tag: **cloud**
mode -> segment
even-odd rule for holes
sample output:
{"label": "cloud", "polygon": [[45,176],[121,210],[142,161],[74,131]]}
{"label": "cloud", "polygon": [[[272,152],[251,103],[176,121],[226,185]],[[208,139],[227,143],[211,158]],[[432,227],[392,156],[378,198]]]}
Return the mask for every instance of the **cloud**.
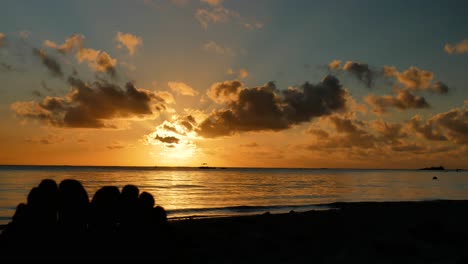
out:
{"label": "cloud", "polygon": [[[240,79],[244,79],[248,77],[249,75],[249,74],[247,70],[242,68],[242,69],[239,70],[238,77]],[[229,75],[234,75],[236,72],[231,68],[230,68],[225,72]]]}
{"label": "cloud", "polygon": [[405,132],[403,128],[404,128],[403,124],[397,123],[389,123],[384,121],[378,120],[377,121],[373,121],[371,124],[372,128],[376,131],[381,135],[381,139],[385,142],[395,143],[399,143],[400,138],[401,139],[406,138],[409,136],[407,132]]}
{"label": "cloud", "polygon": [[433,73],[425,70],[422,70],[416,67],[412,66],[406,70],[402,72],[397,71],[396,67],[390,66],[384,66],[384,76],[393,76],[405,87],[409,89],[416,90],[421,90],[428,89],[433,78]]}
{"label": "cloud", "polygon": [[126,147],[123,143],[116,141],[111,144],[105,147],[108,149],[111,150],[122,149]]}
{"label": "cloud", "polygon": [[[368,126],[366,122],[361,121],[354,119],[349,116],[342,116],[335,114],[325,117],[319,119],[320,122],[315,122],[311,128],[309,128],[307,132],[314,135],[316,139],[314,143],[306,146],[306,149],[314,151],[321,151],[330,149],[343,148],[349,150],[352,148],[369,150],[375,148],[379,142],[378,138],[368,131]],[[335,133],[325,131],[322,127],[325,123],[329,129],[337,132]]]}
{"label": "cloud", "polygon": [[55,42],[49,40],[45,40],[44,42],[44,46],[54,49],[63,54],[68,54],[72,52],[75,49],[79,51],[83,48],[84,42],[85,37],[81,34],[74,34],[67,38],[64,43],[60,45],[55,43]]}
{"label": "cloud", "polygon": [[76,53],[76,57],[79,63],[82,63],[83,61],[87,61],[90,68],[96,71],[102,72],[106,72],[112,76],[116,76],[116,71],[115,67],[117,63],[117,60],[113,58],[106,52],[89,48],[83,48]]}
{"label": "cloud", "polygon": [[392,146],[392,150],[398,152],[412,152],[416,154],[422,154],[427,152],[427,147],[412,143],[406,143],[404,144]]}
{"label": "cloud", "polygon": [[231,81],[214,84],[207,93],[215,101],[226,105],[228,109],[215,110],[204,120],[199,124],[196,130],[198,134],[204,137],[211,137],[228,136],[238,132],[271,130],[276,131],[287,129],[293,125],[309,121],[313,118],[330,114],[337,111],[345,110],[347,93],[335,77],[328,75],[318,84],[305,83],[298,87],[291,87],[287,90],[282,91],[278,90],[272,81],[260,87],[247,88],[238,81]]}
{"label": "cloud", "polygon": [[118,48],[122,48],[124,45],[128,50],[130,55],[134,54],[137,47],[143,44],[143,41],[141,37],[138,37],[129,33],[126,33],[118,32],[115,39],[119,42]]}
{"label": "cloud", "polygon": [[376,73],[369,68],[368,64],[350,61],[347,61],[343,66],[340,60],[334,60],[329,63],[328,68],[331,70],[341,70],[347,72],[351,74],[366,85],[369,88],[371,88],[373,84],[375,77]]}
{"label": "cloud", "polygon": [[[172,122],[166,121],[156,127],[155,131],[149,134],[144,137],[144,143],[151,145],[158,145],[162,146],[166,149],[182,149],[185,151],[191,152],[197,147],[193,141],[196,137],[192,129],[196,124],[195,122],[192,123],[191,121],[196,121],[190,116],[186,116],[184,117],[176,117],[177,120]],[[186,125],[182,124],[186,122]]]}
{"label": "cloud", "polygon": [[34,48],[33,49],[33,54],[41,59],[42,64],[46,67],[51,74],[52,76],[56,77],[63,78],[64,74],[63,75],[62,69],[60,65],[55,58],[52,57],[48,55],[45,51]]}
{"label": "cloud", "polygon": [[245,23],[243,24],[245,28],[250,30],[257,29],[262,29],[264,27],[263,23],[256,22],[254,23]]}
{"label": "cloud", "polygon": [[328,66],[329,69],[334,70],[340,70],[341,68],[341,64],[343,63],[339,60],[334,60],[330,62]]}
{"label": "cloud", "polygon": [[180,140],[179,138],[172,136],[165,136],[167,137],[156,135],[155,139],[160,141],[164,143],[171,144],[178,144]]}
{"label": "cloud", "polygon": [[449,88],[445,83],[438,81],[434,83],[431,88],[432,91],[439,94],[447,94],[449,90]]}
{"label": "cloud", "polygon": [[370,95],[365,97],[365,101],[374,107],[374,112],[379,113],[383,113],[387,112],[388,108],[396,108],[400,110],[413,109],[429,108],[431,106],[427,102],[424,97],[412,95],[407,89],[396,90],[396,96],[389,95],[385,95],[381,96]]}
{"label": "cloud", "polygon": [[200,0],[200,2],[205,3],[212,6],[220,6],[223,2],[223,0]]}
{"label": "cloud", "polygon": [[170,89],[179,94],[189,96],[195,96],[199,93],[198,92],[188,85],[182,82],[178,82],[174,81],[175,82],[168,82],[168,87],[169,85]]}
{"label": "cloud", "polygon": [[85,37],[81,34],[74,34],[67,38],[64,43],[59,45],[52,41],[48,40],[44,40],[44,46],[54,49],[61,53],[65,55],[71,53],[76,50],[75,56],[79,63],[81,63],[84,61],[88,62],[88,66],[94,71],[103,72],[107,73],[113,77],[116,75],[116,70],[117,60],[111,57],[107,52],[93,49],[91,48],[84,48],[84,43]]}
{"label": "cloud", "polygon": [[62,136],[51,134],[48,135],[40,137],[27,137],[25,140],[26,142],[34,144],[43,144],[47,145],[60,143],[64,141],[66,139]]}
{"label": "cloud", "polygon": [[445,52],[449,54],[462,54],[468,52],[468,39],[465,39],[456,44],[452,45],[453,44],[445,44],[444,49]]}
{"label": "cloud", "polygon": [[239,145],[242,147],[251,148],[257,148],[260,146],[255,142],[250,142],[252,143],[243,144]]}
{"label": "cloud", "polygon": [[449,111],[437,114],[429,119],[428,124],[436,125],[442,128],[445,132],[446,137],[453,142],[457,144],[468,144],[468,108],[456,108]]}
{"label": "cloud", "polygon": [[239,81],[236,80],[232,81],[226,81],[222,82],[214,83],[207,92],[208,97],[212,99],[215,103],[216,102],[220,104],[225,103],[230,103],[238,99],[238,95],[241,90],[243,89],[243,84]]}
{"label": "cloud", "polygon": [[239,74],[239,78],[243,79],[247,78],[249,74],[248,73],[246,69],[240,69]]}
{"label": "cloud", "polygon": [[49,125],[60,127],[81,128],[116,128],[111,122],[116,119],[129,118],[143,118],[147,116],[151,116],[166,109],[166,102],[157,93],[148,90],[135,88],[132,83],[127,83],[124,89],[117,85],[102,81],[96,81],[92,83],[86,83],[79,79],[71,77],[67,80],[73,89],[65,97],[46,97],[41,101],[22,101],[16,102],[11,105],[11,109],[20,117],[39,120]]}
{"label": "cloud", "polygon": [[212,23],[214,24],[219,23],[225,23],[229,21],[232,17],[239,17],[239,14],[237,12],[229,10],[220,5],[221,6],[214,6],[209,9],[198,9],[195,14],[195,18],[199,21],[200,25],[206,30],[207,29],[209,24]]}
{"label": "cloud", "polygon": [[24,31],[21,31],[18,33],[19,37],[23,40],[25,40],[29,38],[31,34],[31,32],[23,30]]}
{"label": "cloud", "polygon": [[447,139],[441,132],[439,128],[435,126],[432,122],[424,123],[422,125],[423,119],[422,121],[422,117],[417,115],[413,117],[410,121],[410,125],[413,130],[418,133],[422,135],[425,139],[433,141],[446,141]]}
{"label": "cloud", "polygon": [[164,91],[158,91],[160,92],[155,92],[155,95],[161,98],[168,104],[174,104],[175,102],[175,100],[173,96],[170,92]]}
{"label": "cloud", "polygon": [[6,44],[6,35],[4,33],[0,32],[0,47],[5,46]]}
{"label": "cloud", "polygon": [[443,83],[439,81],[433,84],[432,82],[434,75],[432,72],[420,69],[416,67],[412,66],[403,72],[399,72],[396,67],[390,66],[384,66],[383,72],[385,77],[393,77],[404,87],[411,90],[416,91],[428,91],[437,93],[444,94],[448,93],[448,87]]}
{"label": "cloud", "polygon": [[221,45],[213,41],[209,41],[203,45],[203,48],[207,51],[215,52],[215,53],[223,55],[227,55],[234,56],[236,55],[234,51],[230,48],[228,47],[224,47]]}

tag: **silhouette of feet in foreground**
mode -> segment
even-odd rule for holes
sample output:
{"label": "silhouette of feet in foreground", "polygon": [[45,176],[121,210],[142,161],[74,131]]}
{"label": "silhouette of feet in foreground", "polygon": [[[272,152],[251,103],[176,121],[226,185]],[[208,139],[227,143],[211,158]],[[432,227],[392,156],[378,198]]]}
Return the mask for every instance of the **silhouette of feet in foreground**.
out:
{"label": "silhouette of feet in foreground", "polygon": [[72,179],[63,180],[59,185],[52,179],[43,179],[38,187],[32,188],[27,197],[27,204],[19,203],[12,219],[0,236],[0,255],[5,258],[57,258],[104,257],[121,258],[126,256],[133,257],[157,256],[158,250],[163,253],[169,237],[166,212],[162,206],[155,206],[155,198],[148,192],[140,192],[137,186],[131,185],[124,186],[121,191],[116,186],[104,186],[97,191],[90,201],[87,192],[79,181]]}

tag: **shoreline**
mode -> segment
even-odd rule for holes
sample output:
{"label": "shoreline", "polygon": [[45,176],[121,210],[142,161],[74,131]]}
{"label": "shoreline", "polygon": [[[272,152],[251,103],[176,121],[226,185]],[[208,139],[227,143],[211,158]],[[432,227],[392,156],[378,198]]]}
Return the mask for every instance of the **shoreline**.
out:
{"label": "shoreline", "polygon": [[[124,256],[130,259],[146,259],[176,262],[205,263],[322,263],[468,263],[468,200],[435,200],[429,201],[363,202],[341,202],[328,204],[338,210],[315,210],[274,214],[270,213],[243,216],[191,217],[168,221],[165,235],[148,237],[144,245],[147,250],[136,255]],[[106,255],[100,257],[107,259],[122,259],[122,252],[107,248]],[[95,259],[95,255],[86,255],[82,249],[83,259]]]}

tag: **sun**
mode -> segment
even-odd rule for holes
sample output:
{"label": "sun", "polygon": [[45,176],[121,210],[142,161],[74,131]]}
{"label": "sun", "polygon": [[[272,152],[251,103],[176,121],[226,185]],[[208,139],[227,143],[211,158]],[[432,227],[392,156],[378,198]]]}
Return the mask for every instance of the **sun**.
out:
{"label": "sun", "polygon": [[147,135],[145,139],[146,144],[158,146],[160,155],[166,159],[165,163],[169,163],[173,165],[188,164],[194,164],[194,160],[198,150],[198,148],[195,142],[200,139],[187,123],[181,122],[179,119],[173,122],[165,121],[160,125],[155,128],[155,131]]}

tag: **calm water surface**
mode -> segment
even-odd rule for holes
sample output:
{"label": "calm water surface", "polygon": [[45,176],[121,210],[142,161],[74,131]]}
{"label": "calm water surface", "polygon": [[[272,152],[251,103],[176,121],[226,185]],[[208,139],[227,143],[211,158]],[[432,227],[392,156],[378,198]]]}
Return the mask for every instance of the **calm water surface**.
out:
{"label": "calm water surface", "polygon": [[[59,182],[64,179],[73,178],[81,181],[91,198],[97,189],[105,185],[113,185],[121,188],[127,184],[137,185],[141,191],[150,192],[155,198],[156,204],[164,207],[168,212],[170,217],[178,217],[194,215],[224,215],[261,213],[266,211],[275,212],[284,212],[293,209],[297,211],[315,209],[320,209],[315,205],[340,201],[392,201],[448,199],[468,199],[468,171],[371,170],[319,169],[220,169],[203,170],[196,168],[185,168],[181,169],[161,168],[152,169],[144,168],[92,167],[38,167],[0,166],[0,225],[9,222],[18,203],[26,201],[26,197],[30,189],[38,185],[42,179],[49,178]],[[433,176],[437,176],[439,180],[432,180]]]}

